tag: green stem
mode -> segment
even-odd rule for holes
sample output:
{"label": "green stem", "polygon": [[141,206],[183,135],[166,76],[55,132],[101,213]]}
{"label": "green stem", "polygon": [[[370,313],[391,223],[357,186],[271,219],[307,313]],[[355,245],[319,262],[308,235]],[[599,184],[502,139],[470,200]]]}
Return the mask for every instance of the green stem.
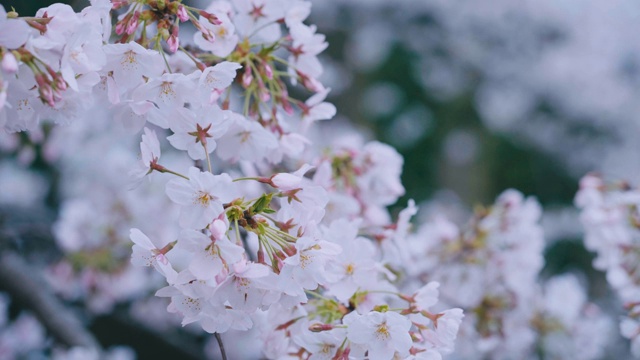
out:
{"label": "green stem", "polygon": [[313,295],[314,297],[329,301],[333,301],[335,300],[326,297],[321,294],[318,293],[318,292],[310,290],[305,290],[305,294],[306,293],[310,295]]}
{"label": "green stem", "polygon": [[162,173],[169,173],[178,176],[187,180],[190,180],[189,177],[188,177],[184,175],[173,171],[165,168],[163,171],[159,171]]}
{"label": "green stem", "polygon": [[258,181],[260,179],[256,177],[243,177],[241,178],[237,178],[232,181],[234,182],[239,181],[250,180],[254,180]]}
{"label": "green stem", "polygon": [[163,48],[161,47],[160,42],[160,36],[157,36],[156,39],[156,45],[155,47],[158,52],[160,52],[163,58],[165,64],[169,73],[173,73],[167,60],[166,55]]}
{"label": "green stem", "polygon": [[212,168],[210,157],[206,144],[203,142],[202,144],[204,148],[205,153],[208,166],[209,172],[212,173],[213,173]]}

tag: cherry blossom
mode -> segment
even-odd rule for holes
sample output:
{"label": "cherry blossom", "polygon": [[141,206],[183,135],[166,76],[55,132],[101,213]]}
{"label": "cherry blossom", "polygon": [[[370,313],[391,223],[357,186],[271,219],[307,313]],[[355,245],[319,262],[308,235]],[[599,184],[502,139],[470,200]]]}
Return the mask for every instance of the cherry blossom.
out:
{"label": "cherry blossom", "polygon": [[208,172],[203,172],[193,166],[188,170],[189,180],[183,179],[175,179],[170,181],[167,185],[166,192],[170,199],[181,206],[181,212],[179,222],[181,227],[192,229],[201,229],[205,227],[223,212],[223,204],[236,198],[236,189],[231,179],[228,174],[214,175]]}
{"label": "cherry blossom", "polygon": [[177,114],[171,122],[170,127],[174,134],[166,138],[171,144],[171,145],[180,150],[186,150],[191,158],[195,160],[204,159],[217,148],[215,140],[223,136],[227,131],[231,123],[228,111],[224,111],[215,105],[206,105],[196,109],[180,108],[176,109]]}
{"label": "cherry blossom", "polygon": [[[411,267],[411,219],[418,210],[412,201],[394,222],[387,208],[405,193],[400,180],[403,159],[393,148],[378,142],[333,144],[323,153],[313,148],[316,121],[332,119],[337,109],[326,101],[329,91],[319,80],[324,70],[318,56],[329,46],[314,24],[306,24],[312,5],[304,0],[249,0],[213,1],[205,10],[176,1],[94,1],[78,14],[69,5],[55,4],[39,11],[34,18],[19,18],[0,9],[0,28],[20,34],[8,40],[0,36],[0,125],[6,130],[38,129],[41,120],[69,124],[69,128],[53,127],[45,145],[48,160],[60,161],[66,170],[61,214],[53,230],[65,257],[49,270],[48,278],[62,297],[83,303],[96,314],[109,312],[117,304],[134,303],[150,292],[168,302],[167,311],[177,314],[178,322],[209,333],[258,329],[265,342],[262,351],[267,358],[281,358],[295,354],[308,359],[354,358],[434,358],[451,351],[463,315],[460,309],[432,311],[439,305],[437,283],[403,278]],[[138,182],[154,171],[147,184],[124,193],[126,172]],[[187,21],[195,28],[192,45],[183,38]],[[67,356],[94,356],[71,349]],[[535,221],[534,213],[513,222]],[[487,232],[499,226],[486,219]],[[129,149],[139,145],[139,158]],[[111,9],[118,13],[113,27]],[[504,207],[517,207],[517,198]],[[78,168],[91,169],[80,177]],[[403,289],[411,281],[412,293]],[[417,269],[413,275],[434,269]]]}
{"label": "cherry blossom", "polygon": [[347,326],[347,336],[350,341],[356,344],[363,346],[368,352],[369,359],[390,359],[398,355],[402,357],[408,356],[412,344],[412,340],[409,331],[411,327],[411,322],[406,318],[394,312],[380,312],[374,311],[363,316],[353,312],[345,317],[345,322]]}

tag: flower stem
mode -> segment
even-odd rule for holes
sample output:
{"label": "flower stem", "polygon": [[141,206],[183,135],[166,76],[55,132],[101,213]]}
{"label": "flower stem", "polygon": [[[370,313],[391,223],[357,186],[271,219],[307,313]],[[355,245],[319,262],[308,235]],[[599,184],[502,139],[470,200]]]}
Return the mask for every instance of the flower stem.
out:
{"label": "flower stem", "polygon": [[210,173],[214,173],[212,171],[212,167],[210,157],[210,155],[207,148],[206,143],[203,142],[202,145],[203,145],[206,156],[207,164],[208,164],[208,168]]}
{"label": "flower stem", "polygon": [[220,349],[221,355],[223,360],[227,360],[227,358],[223,343],[223,342],[219,333],[215,332],[214,335],[218,343]]}
{"label": "flower stem", "polygon": [[190,180],[189,177],[188,177],[184,175],[173,171],[165,168],[165,169],[159,172],[165,173],[169,173],[178,176],[187,180]]}

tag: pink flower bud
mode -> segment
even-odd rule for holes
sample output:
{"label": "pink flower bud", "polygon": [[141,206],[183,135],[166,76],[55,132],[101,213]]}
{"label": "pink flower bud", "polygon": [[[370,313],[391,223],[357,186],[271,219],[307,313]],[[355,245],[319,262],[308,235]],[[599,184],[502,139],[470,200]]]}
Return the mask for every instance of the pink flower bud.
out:
{"label": "pink flower bud", "polygon": [[271,80],[272,78],[273,80],[273,72],[272,68],[269,64],[265,63],[264,66],[266,77]]}
{"label": "pink flower bud", "polygon": [[209,228],[210,231],[213,238],[217,240],[224,238],[227,230],[228,229],[228,225],[223,221],[219,219],[215,219],[211,224]]}
{"label": "pink flower bud", "polygon": [[135,12],[131,18],[128,22],[126,28],[126,33],[129,35],[133,34],[136,30],[139,24],[140,11],[136,11]]}
{"label": "pink flower bud", "polygon": [[67,84],[61,74],[56,74],[56,75],[54,78],[54,86],[58,89],[62,91],[66,90],[67,88]]}
{"label": "pink flower bud", "polygon": [[35,80],[36,82],[39,87],[45,86],[49,86],[49,81],[46,76],[42,73],[37,73],[39,74],[35,74]]}
{"label": "pink flower bud", "polygon": [[126,5],[128,5],[128,0],[112,0],[112,10],[116,10]]}
{"label": "pink flower bud", "polygon": [[170,52],[175,53],[178,49],[179,45],[178,30],[178,26],[174,26],[172,30],[172,35],[168,38],[167,43],[168,43]]}
{"label": "pink flower bud", "polygon": [[14,55],[10,52],[6,52],[3,57],[1,62],[2,70],[10,74],[15,73],[18,69],[18,64],[17,60]]}
{"label": "pink flower bud", "polygon": [[271,182],[273,186],[277,188],[281,188],[284,190],[290,190],[299,187],[301,181],[301,177],[293,174],[285,173],[280,173],[275,175],[271,178]]}
{"label": "pink flower bud", "polygon": [[202,32],[204,40],[209,41],[209,42],[214,43],[216,39],[215,40],[215,36],[210,30],[206,29],[208,30]]}
{"label": "pink flower bud", "polygon": [[252,75],[250,66],[247,65],[245,68],[245,71],[242,77],[242,86],[246,88],[250,86],[253,81],[253,77]]}
{"label": "pink flower bud", "polygon": [[317,80],[306,75],[298,71],[297,72],[298,76],[299,76],[304,87],[313,92],[319,92],[323,90],[323,86]]}
{"label": "pink flower bud", "polygon": [[285,97],[281,97],[280,100],[281,105],[285,112],[286,113],[289,115],[293,115],[294,114],[294,110],[290,103]]}
{"label": "pink flower bud", "polygon": [[52,96],[53,94],[53,99],[54,103],[62,100],[62,95],[60,89],[53,89]]}
{"label": "pink flower bud", "polygon": [[211,24],[216,25],[221,25],[222,23],[216,16],[203,10],[202,10],[198,13],[202,16],[208,20]]}
{"label": "pink flower bud", "polygon": [[53,90],[49,84],[44,84],[39,86],[39,94],[41,99],[52,107],[55,105]]}
{"label": "pink flower bud", "polygon": [[312,332],[319,332],[324,331],[331,330],[335,327],[332,326],[334,325],[328,324],[315,323],[309,326],[309,330]]}
{"label": "pink flower bud", "polygon": [[126,18],[122,20],[117,22],[115,31],[117,35],[121,35],[124,34],[127,25],[126,21],[125,23]]}
{"label": "pink flower bud", "polygon": [[184,22],[188,20],[189,19],[187,11],[184,5],[180,4],[178,7],[177,16],[180,21]]}
{"label": "pink flower bud", "polygon": [[270,92],[264,87],[260,87],[259,90],[259,95],[260,99],[262,102],[266,102],[270,100],[271,96],[270,97]]}

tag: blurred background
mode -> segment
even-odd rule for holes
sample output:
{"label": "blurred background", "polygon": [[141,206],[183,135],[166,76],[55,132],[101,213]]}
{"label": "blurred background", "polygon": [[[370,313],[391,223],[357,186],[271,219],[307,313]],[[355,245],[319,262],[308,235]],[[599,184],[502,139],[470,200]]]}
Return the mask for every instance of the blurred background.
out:
{"label": "blurred background", "polygon": [[[588,279],[590,296],[603,305],[611,301],[603,275],[591,268],[592,255],[581,244],[582,233],[573,201],[580,177],[593,170],[610,179],[637,181],[640,170],[640,128],[640,3],[633,0],[588,1],[570,0],[427,0],[314,0],[309,23],[316,24],[320,33],[326,34],[330,46],[320,58],[325,68],[322,82],[332,89],[328,100],[339,108],[335,122],[350,122],[370,135],[395,147],[405,157],[403,180],[407,195],[397,203],[403,206],[411,197],[421,204],[424,215],[443,213],[462,222],[475,204],[491,204],[498,194],[509,187],[537,197],[544,209],[543,222],[547,243],[545,276],[573,271]],[[60,205],[56,171],[41,160],[36,141],[30,151],[0,151],[0,202],[4,208],[3,234],[16,230],[17,221],[50,222],[56,218]],[[5,9],[13,7],[21,16],[30,15],[55,1],[0,0]],[[60,256],[45,225],[39,233],[51,246],[33,240],[27,247],[50,255],[41,262]],[[120,317],[108,317],[93,324],[100,336],[111,336],[100,332],[100,326],[131,329]],[[17,203],[24,207],[26,197],[31,199],[27,215],[15,211]],[[78,11],[88,2],[77,0],[68,2]],[[105,343],[128,343],[121,335]],[[136,349],[140,355],[153,355],[152,349]],[[25,143],[34,140],[25,135],[19,135]],[[36,184],[25,192],[24,183]],[[208,2],[192,1],[197,6]],[[26,168],[15,164],[30,163]]]}

